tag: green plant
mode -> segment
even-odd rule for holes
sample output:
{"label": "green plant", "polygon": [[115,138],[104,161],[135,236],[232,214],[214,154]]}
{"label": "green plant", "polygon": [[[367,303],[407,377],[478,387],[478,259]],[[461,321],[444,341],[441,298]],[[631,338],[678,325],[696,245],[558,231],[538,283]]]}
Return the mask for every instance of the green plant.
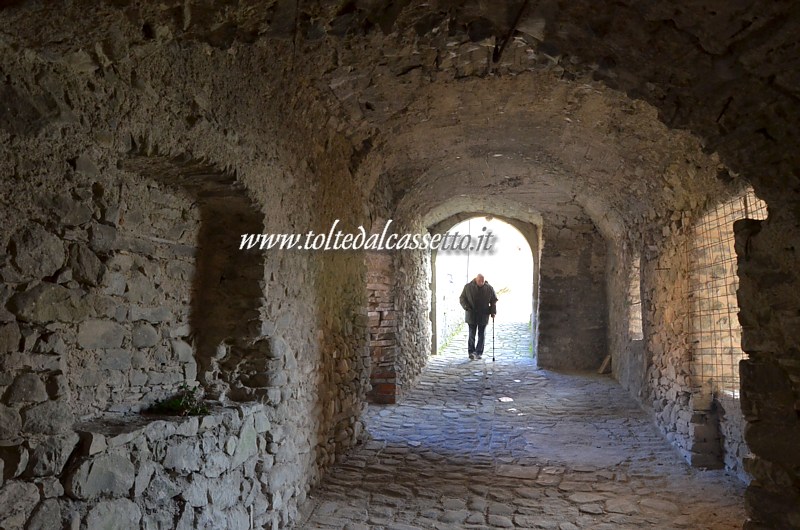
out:
{"label": "green plant", "polygon": [[191,388],[183,382],[178,393],[170,398],[158,401],[146,411],[152,413],[183,416],[194,416],[209,414],[209,409],[201,400],[201,395],[199,387]]}

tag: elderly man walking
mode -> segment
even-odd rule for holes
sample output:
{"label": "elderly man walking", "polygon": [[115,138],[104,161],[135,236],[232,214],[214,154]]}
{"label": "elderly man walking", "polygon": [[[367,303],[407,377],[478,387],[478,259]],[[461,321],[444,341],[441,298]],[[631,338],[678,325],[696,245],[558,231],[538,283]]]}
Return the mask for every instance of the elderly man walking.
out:
{"label": "elderly man walking", "polygon": [[[492,286],[487,282],[482,274],[478,274],[475,278],[465,285],[460,296],[460,303],[465,312],[465,320],[469,327],[468,346],[469,360],[481,359],[484,348],[485,331],[490,315],[494,319],[496,312],[496,304],[498,300]],[[474,339],[477,331],[477,343]]]}

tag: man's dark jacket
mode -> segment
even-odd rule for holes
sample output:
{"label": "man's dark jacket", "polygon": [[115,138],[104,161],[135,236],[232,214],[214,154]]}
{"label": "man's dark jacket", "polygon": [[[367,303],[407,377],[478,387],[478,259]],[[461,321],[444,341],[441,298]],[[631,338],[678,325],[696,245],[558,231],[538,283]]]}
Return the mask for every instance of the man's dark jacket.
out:
{"label": "man's dark jacket", "polygon": [[497,298],[494,290],[490,284],[484,280],[484,286],[479,286],[474,279],[465,285],[460,296],[460,303],[465,312],[465,321],[470,325],[476,325],[485,326],[488,324],[489,316],[496,314],[496,306]]}

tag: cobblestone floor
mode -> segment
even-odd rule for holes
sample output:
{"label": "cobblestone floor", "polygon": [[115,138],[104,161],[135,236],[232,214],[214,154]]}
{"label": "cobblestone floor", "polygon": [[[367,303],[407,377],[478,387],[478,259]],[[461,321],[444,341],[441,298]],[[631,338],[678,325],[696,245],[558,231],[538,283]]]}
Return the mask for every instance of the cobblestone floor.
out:
{"label": "cobblestone floor", "polygon": [[721,472],[691,469],[658,433],[647,416],[609,376],[568,374],[537,370],[532,358],[526,324],[497,324],[495,363],[491,354],[491,326],[487,330],[487,350],[482,361],[467,361],[465,337],[456,340],[443,354],[432,357],[417,385],[398,405],[370,406],[366,421],[372,440],[358,447],[330,473],[302,506],[298,529],[393,529],[519,528],[572,529],[651,528],[740,529],[744,521],[743,484]]}

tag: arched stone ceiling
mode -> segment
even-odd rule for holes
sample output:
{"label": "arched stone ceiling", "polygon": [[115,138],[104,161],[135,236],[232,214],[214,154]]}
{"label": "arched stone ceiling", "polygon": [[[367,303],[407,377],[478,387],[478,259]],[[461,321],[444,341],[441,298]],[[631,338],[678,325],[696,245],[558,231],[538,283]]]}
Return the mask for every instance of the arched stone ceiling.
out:
{"label": "arched stone ceiling", "polygon": [[[370,155],[382,160],[382,169],[399,198],[399,212],[404,215],[422,214],[455,197],[490,197],[496,204],[505,200],[532,208],[546,218],[549,214],[576,215],[591,202],[596,224],[604,223],[600,213],[607,211],[629,223],[642,222],[657,215],[670,217],[670,212],[695,209],[711,194],[719,192],[717,160],[702,153],[698,141],[684,132],[670,131],[656,119],[654,110],[641,102],[635,102],[596,83],[592,85],[561,81],[546,74],[525,74],[506,79],[475,79],[432,85],[418,92],[407,111],[375,126],[392,131]],[[372,101],[381,101],[373,89]]]}
{"label": "arched stone ceiling", "polygon": [[[155,4],[116,0],[102,3],[85,0],[62,5],[31,1],[9,8],[7,32],[17,43],[53,54],[79,51],[100,62],[120,52],[114,46],[127,39],[131,46],[186,46],[186,53],[246,52],[275,46],[276,56],[264,66],[275,78],[292,79],[298,91],[314,89],[314,97],[325,99],[330,118],[319,126],[331,128],[353,141],[354,172],[361,172],[368,187],[377,181],[392,188],[404,211],[422,213],[452,195],[490,193],[528,203],[544,214],[553,204],[577,203],[595,214],[607,211],[631,224],[691,208],[721,191],[714,175],[732,180],[724,166],[701,152],[718,150],[725,165],[765,185],[768,200],[781,198],[781,186],[797,187],[800,163],[796,149],[800,119],[800,69],[798,65],[800,5],[792,1],[757,2],[608,0],[472,1],[435,0],[430,2],[361,0],[312,2],[243,0],[235,3],[169,0]],[[249,72],[231,71],[212,74],[232,78]],[[205,51],[189,45],[198,42],[211,47]]]}

